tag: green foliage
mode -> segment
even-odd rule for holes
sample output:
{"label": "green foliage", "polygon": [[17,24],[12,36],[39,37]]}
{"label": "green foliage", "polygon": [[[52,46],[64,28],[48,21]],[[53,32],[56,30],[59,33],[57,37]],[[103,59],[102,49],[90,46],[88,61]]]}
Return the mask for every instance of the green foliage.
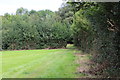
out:
{"label": "green foliage", "polygon": [[3,49],[33,49],[50,48],[57,48],[66,47],[67,42],[70,36],[70,32],[69,29],[66,24],[61,22],[61,20],[59,16],[53,12],[49,10],[35,11],[34,10],[30,11],[27,15],[26,12],[28,10],[21,8],[17,10],[16,15],[12,15],[6,14],[3,18],[3,38],[2,36],[3,44]]}
{"label": "green foliage", "polygon": [[120,8],[120,4],[118,3],[95,3],[94,5],[92,4],[91,6],[87,7],[83,7],[86,5],[88,5],[88,3],[85,3],[81,9],[77,12],[75,14],[72,27],[74,34],[74,42],[75,46],[77,46],[82,50],[88,52],[89,50],[89,52],[94,54],[94,56],[92,60],[97,64],[99,64],[98,71],[95,72],[102,72],[100,73],[105,75],[103,76],[115,77],[120,76],[120,58],[119,60],[120,54],[120,41],[119,43],[120,37],[120,27],[117,26],[120,26],[120,19],[117,17],[120,17],[120,13],[119,12]]}
{"label": "green foliage", "polygon": [[21,7],[22,8],[17,9],[16,14],[19,15],[27,14],[28,12],[28,10]]}
{"label": "green foliage", "polygon": [[83,14],[83,10],[78,11],[76,14],[75,14],[72,26],[72,28],[74,36],[74,42],[75,46],[79,47],[80,48],[84,51],[88,51],[87,52],[89,51],[89,47],[90,49],[92,45],[92,43],[91,43],[93,39],[93,35],[94,33],[90,22],[85,15],[87,14]]}

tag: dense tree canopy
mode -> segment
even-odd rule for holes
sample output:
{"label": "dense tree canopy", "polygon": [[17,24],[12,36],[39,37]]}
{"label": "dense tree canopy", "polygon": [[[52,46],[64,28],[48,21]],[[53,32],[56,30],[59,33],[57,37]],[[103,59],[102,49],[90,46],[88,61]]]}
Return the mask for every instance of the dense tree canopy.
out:
{"label": "dense tree canopy", "polygon": [[[120,19],[117,17],[120,17],[120,3],[86,3],[82,4],[83,7],[78,11],[75,14],[73,21],[72,28],[74,33],[73,39],[74,37],[74,42],[75,46],[79,47],[79,48],[85,52],[94,54],[93,59],[93,60],[96,64],[100,64],[95,68],[95,74],[104,74],[104,76],[119,76],[120,74],[120,58],[119,60],[120,54],[120,34]],[[86,5],[89,5],[89,7],[86,7]]]}
{"label": "dense tree canopy", "polygon": [[65,47],[67,43],[67,38],[68,40],[70,35],[69,33],[69,29],[68,29],[66,24],[61,22],[61,20],[60,16],[49,10],[45,10],[37,11],[31,10],[29,13],[28,10],[23,8],[19,8],[16,12],[16,15],[12,15],[6,14],[5,15],[3,18],[3,49],[28,49],[45,48],[52,48]]}

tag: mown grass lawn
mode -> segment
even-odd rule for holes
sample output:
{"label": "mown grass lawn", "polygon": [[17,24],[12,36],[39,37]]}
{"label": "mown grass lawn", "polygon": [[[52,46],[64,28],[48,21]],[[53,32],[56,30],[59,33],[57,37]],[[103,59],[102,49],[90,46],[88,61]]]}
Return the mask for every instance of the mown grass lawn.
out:
{"label": "mown grass lawn", "polygon": [[77,51],[73,49],[52,49],[48,50],[44,49],[42,50],[29,50],[13,51],[2,51],[2,77],[5,78],[76,78],[85,75],[79,74],[80,75],[76,74],[75,73],[78,66],[78,64],[74,61],[76,60],[76,56],[73,54]]}

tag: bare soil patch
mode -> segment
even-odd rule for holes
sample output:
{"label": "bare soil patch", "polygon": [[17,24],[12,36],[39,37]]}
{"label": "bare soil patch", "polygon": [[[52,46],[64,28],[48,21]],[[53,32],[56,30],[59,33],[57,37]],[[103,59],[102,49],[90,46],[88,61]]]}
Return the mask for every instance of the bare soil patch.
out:
{"label": "bare soil patch", "polygon": [[87,75],[83,78],[90,77],[94,77],[92,76],[94,75],[90,74],[90,70],[91,66],[92,63],[88,57],[88,55],[86,54],[79,53],[75,53],[75,57],[76,55],[77,57],[76,63],[79,64],[79,68],[78,66],[76,74],[80,74],[81,73]]}

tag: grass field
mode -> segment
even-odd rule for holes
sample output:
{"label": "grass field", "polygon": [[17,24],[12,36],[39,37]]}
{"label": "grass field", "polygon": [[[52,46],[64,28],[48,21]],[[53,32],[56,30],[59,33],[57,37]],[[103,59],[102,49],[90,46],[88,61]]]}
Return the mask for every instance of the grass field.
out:
{"label": "grass field", "polygon": [[79,65],[74,61],[78,58],[73,54],[76,53],[76,50],[72,49],[52,49],[48,50],[44,49],[42,50],[29,50],[13,51],[2,51],[2,77],[5,78],[76,78],[82,76],[84,76],[84,74],[75,74],[77,68]]}

